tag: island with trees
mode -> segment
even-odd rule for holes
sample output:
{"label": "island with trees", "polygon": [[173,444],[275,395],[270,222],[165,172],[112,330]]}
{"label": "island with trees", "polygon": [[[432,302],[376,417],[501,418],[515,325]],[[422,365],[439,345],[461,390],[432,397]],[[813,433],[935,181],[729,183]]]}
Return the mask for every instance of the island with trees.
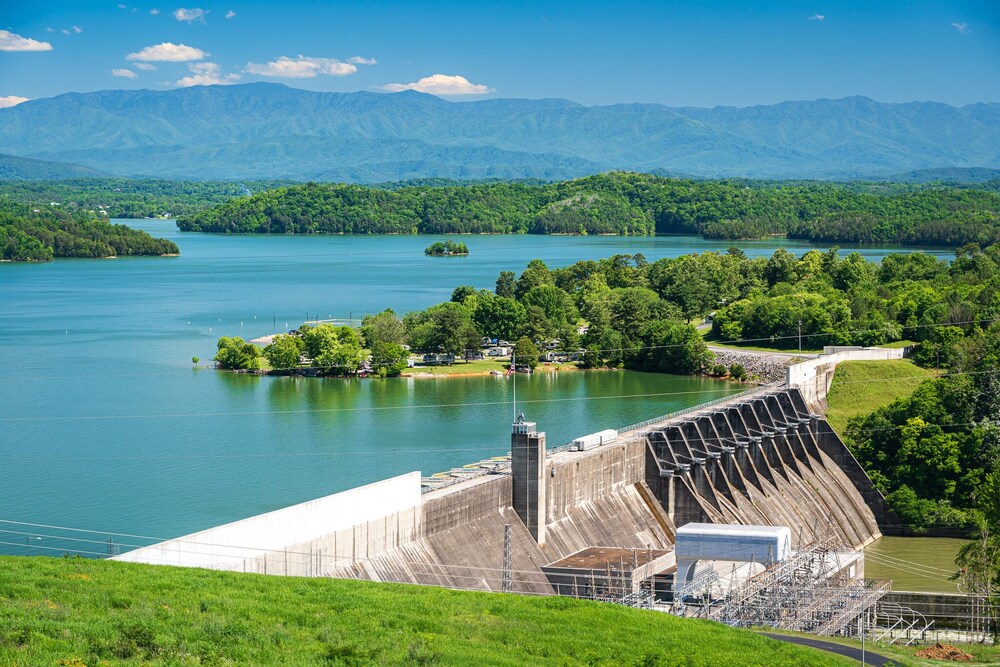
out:
{"label": "island with trees", "polygon": [[179,249],[173,242],[152,237],[146,232],[110,222],[94,212],[82,210],[69,210],[58,207],[31,208],[0,198],[0,260],[23,262],[41,262],[63,257],[88,258],[102,258],[124,256],[159,256],[179,254]]}
{"label": "island with trees", "polygon": [[1000,183],[988,182],[966,187],[933,184],[921,185],[737,180],[701,181],[667,178],[641,173],[612,172],[569,181],[548,184],[499,182],[460,185],[384,187],[312,183],[278,188],[232,200],[178,219],[180,230],[227,233],[338,234],[421,234],[500,233],[645,235],[673,233],[698,234],[713,239],[750,239],[778,235],[820,242],[913,244],[957,247],[973,242],[984,248],[1000,240]]}
{"label": "island with trees", "polygon": [[449,239],[443,242],[435,242],[428,246],[424,251],[425,255],[438,256],[466,256],[470,253],[467,245],[463,242],[455,242]]}

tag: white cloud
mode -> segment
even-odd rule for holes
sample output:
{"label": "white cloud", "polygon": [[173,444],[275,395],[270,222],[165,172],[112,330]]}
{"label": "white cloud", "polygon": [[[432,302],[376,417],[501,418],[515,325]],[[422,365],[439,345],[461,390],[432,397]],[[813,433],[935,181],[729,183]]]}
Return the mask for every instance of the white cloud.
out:
{"label": "white cloud", "polygon": [[140,70],[147,71],[151,71],[158,70],[156,66],[150,63],[140,62],[136,62],[134,66]]}
{"label": "white cloud", "polygon": [[17,96],[6,96],[4,97],[0,97],[0,108],[7,108],[15,106],[24,102],[29,101],[29,98]]}
{"label": "white cloud", "polygon": [[160,10],[156,8],[152,8],[149,13],[154,16],[159,14],[160,12]]}
{"label": "white cloud", "polygon": [[204,18],[207,13],[204,9],[196,8],[189,9],[183,8],[179,8],[173,12],[173,14],[176,20],[187,22],[199,21],[204,22]]}
{"label": "white cloud", "polygon": [[968,24],[964,22],[954,22],[950,25],[962,34],[967,34],[971,32],[968,27]]}
{"label": "white cloud", "polygon": [[123,10],[127,8],[127,5],[125,4],[119,3],[117,6],[118,8]]}
{"label": "white cloud", "polygon": [[435,74],[430,76],[422,78],[416,82],[407,84],[393,83],[384,85],[383,89],[392,92],[411,90],[437,95],[472,95],[487,94],[495,90],[485,85],[472,83],[462,76],[452,75]]}
{"label": "white cloud", "polygon": [[240,75],[235,73],[222,75],[219,64],[208,62],[203,63],[189,63],[188,67],[192,74],[173,83],[180,87],[187,87],[199,85],[223,85],[233,83],[239,79]]}
{"label": "white cloud", "polygon": [[820,21],[820,22],[824,21],[826,17],[821,14],[817,13],[807,18],[812,21]]}
{"label": "white cloud", "polygon": [[71,33],[69,29],[68,29],[61,29],[61,32],[66,35],[72,34]]}
{"label": "white cloud", "polygon": [[312,78],[320,74],[335,76],[345,76],[355,73],[357,69],[356,65],[329,58],[318,58],[299,55],[295,60],[283,55],[275,60],[264,63],[248,63],[245,69],[247,73],[263,76],[289,78]]}
{"label": "white cloud", "polygon": [[23,37],[7,30],[0,30],[0,51],[18,51],[22,52],[31,51],[49,51],[53,48],[50,43]]}
{"label": "white cloud", "polygon": [[54,32],[54,29],[51,27],[46,27],[46,32]]}
{"label": "white cloud", "polygon": [[225,15],[226,20],[227,19],[231,19],[235,17],[236,16],[236,12],[232,10],[229,10]]}
{"label": "white cloud", "polygon": [[74,25],[73,27],[72,25],[72,29],[75,34],[80,34],[84,30],[78,26]]}
{"label": "white cloud", "polygon": [[140,51],[128,54],[125,58],[132,61],[177,62],[200,60],[210,54],[199,49],[182,44],[176,44],[165,42],[160,44],[146,47]]}
{"label": "white cloud", "polygon": [[120,68],[111,70],[112,76],[132,79],[136,79],[138,75],[130,69],[124,68]]}
{"label": "white cloud", "polygon": [[376,65],[378,61],[374,58],[367,58],[359,56],[355,56],[348,59],[348,62],[359,65]]}

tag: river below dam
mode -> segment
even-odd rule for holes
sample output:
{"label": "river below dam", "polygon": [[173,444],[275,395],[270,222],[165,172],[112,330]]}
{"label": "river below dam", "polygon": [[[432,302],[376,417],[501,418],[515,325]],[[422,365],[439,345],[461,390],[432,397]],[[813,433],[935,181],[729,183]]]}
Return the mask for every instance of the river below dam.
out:
{"label": "river below dam", "polygon": [[[520,272],[532,257],[555,267],[616,254],[642,252],[649,260],[739,245],[750,256],[769,255],[779,245],[799,254],[814,246],[780,239],[764,242],[712,242],[692,237],[582,237],[501,236],[463,237],[472,252],[468,257],[426,257],[422,248],[446,237],[388,236],[375,237],[233,236],[178,232],[171,220],[121,221],[178,243],[181,257],[54,261],[46,264],[0,264],[0,520],[165,538],[173,537],[413,470],[427,474],[508,452],[514,382],[497,376],[354,380],[257,377],[191,367],[193,355],[209,364],[219,335],[251,338],[296,327],[308,318],[355,318],[390,307],[400,314],[446,300],[458,284],[491,289],[500,270]],[[550,447],[596,430],[628,424],[742,390],[740,386],[715,380],[620,371],[597,371],[517,376],[518,405],[547,432]],[[0,553],[59,554],[68,544],[45,536],[54,529],[2,524]],[[89,556],[105,553],[103,538],[79,532],[72,548]],[[883,257],[888,249],[864,248],[868,258]],[[129,538],[118,536],[116,548],[128,548]]]}

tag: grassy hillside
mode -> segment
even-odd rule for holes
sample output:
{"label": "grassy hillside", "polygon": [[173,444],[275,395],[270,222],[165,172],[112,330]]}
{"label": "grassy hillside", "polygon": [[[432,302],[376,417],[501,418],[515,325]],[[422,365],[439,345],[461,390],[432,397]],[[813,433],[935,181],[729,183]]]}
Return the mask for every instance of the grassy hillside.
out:
{"label": "grassy hillside", "polygon": [[842,433],[851,417],[867,414],[878,408],[888,405],[897,399],[910,396],[921,383],[934,377],[934,372],[914,365],[910,360],[888,361],[857,361],[845,362],[838,365],[828,395],[827,417],[830,424],[838,433]]}
{"label": "grassy hillside", "polygon": [[848,665],[842,658],[778,642],[708,622],[678,619],[664,614],[563,598],[538,598],[325,579],[284,578],[76,559],[0,557],[0,664],[11,665],[265,665],[457,664],[466,665],[769,665]]}

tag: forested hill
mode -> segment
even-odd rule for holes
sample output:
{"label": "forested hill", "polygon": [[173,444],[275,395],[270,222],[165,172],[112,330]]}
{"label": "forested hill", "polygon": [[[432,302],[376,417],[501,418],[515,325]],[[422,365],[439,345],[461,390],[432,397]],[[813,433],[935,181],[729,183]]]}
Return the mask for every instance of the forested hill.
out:
{"label": "forested hill", "polygon": [[100,177],[105,175],[94,169],[75,164],[38,160],[10,155],[0,154],[0,181],[13,180],[36,180],[45,179],[56,180],[89,177]]}
{"label": "forested hill", "polygon": [[153,238],[148,233],[122,225],[113,224],[89,211],[46,208],[35,209],[0,199],[0,261],[47,261],[57,257],[100,258],[104,257],[179,254],[176,244],[166,240]]}
{"label": "forested hill", "polygon": [[368,183],[433,177],[479,179],[491,177],[565,179],[614,170],[657,171],[711,178],[729,177],[846,179],[889,175],[930,168],[1000,168],[1000,104],[988,103],[956,107],[935,102],[883,103],[863,97],[788,102],[750,107],[679,108],[653,104],[587,106],[559,99],[524,100],[496,99],[458,103],[411,91],[391,94],[314,92],[265,82],[226,86],[200,86],[171,90],[115,90],[66,94],[0,109],[0,151],[39,159],[72,162],[120,176],[195,179],[287,179]]}
{"label": "forested hill", "polygon": [[523,233],[608,234],[698,233],[711,238],[758,238],[773,234],[827,242],[866,242],[953,246],[976,243],[984,247],[1000,240],[1000,194],[988,190],[941,187],[878,194],[839,184],[724,181],[712,182],[670,179],[644,174],[616,172],[552,184],[493,183],[467,186],[407,187],[391,190],[339,184],[310,184],[277,189],[237,199],[179,220],[181,230],[233,233]]}

